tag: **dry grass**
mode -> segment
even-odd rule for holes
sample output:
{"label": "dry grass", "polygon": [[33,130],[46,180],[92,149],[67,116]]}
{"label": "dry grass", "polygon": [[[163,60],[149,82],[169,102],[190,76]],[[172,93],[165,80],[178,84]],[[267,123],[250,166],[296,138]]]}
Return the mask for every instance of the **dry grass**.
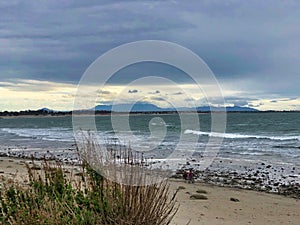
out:
{"label": "dry grass", "polygon": [[[41,165],[41,170],[37,170],[27,165],[30,183],[26,186],[16,183],[8,184],[4,184],[0,191],[0,224],[33,224],[31,225],[49,224],[118,224],[122,225],[131,224],[157,225],[162,224],[169,224],[178,209],[175,198],[176,192],[170,195],[168,181],[163,181],[149,185],[133,185],[117,183],[97,173],[97,168],[95,164],[95,159],[105,160],[97,151],[97,147],[90,136],[84,145],[84,149],[79,149],[81,160],[82,158],[81,172],[76,175],[65,169],[63,165],[57,162],[53,163],[46,161]],[[138,165],[135,169],[131,171],[139,179],[139,183],[148,181],[143,172],[143,161],[127,149],[126,152],[119,152],[121,155],[114,157],[110,165],[115,167],[115,169],[120,167],[120,160],[126,166]],[[111,149],[111,154],[113,154],[121,149]],[[92,161],[92,157],[97,157]]]}

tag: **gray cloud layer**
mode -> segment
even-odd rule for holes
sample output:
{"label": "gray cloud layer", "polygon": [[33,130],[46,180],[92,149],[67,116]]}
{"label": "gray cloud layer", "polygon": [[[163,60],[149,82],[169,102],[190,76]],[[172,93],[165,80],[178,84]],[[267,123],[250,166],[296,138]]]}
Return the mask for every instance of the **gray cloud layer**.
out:
{"label": "gray cloud layer", "polygon": [[[221,81],[232,83],[245,79],[249,80],[245,87],[239,87],[248,91],[272,95],[276,94],[289,97],[299,96],[300,75],[299,71],[300,53],[300,3],[296,1],[258,0],[251,1],[125,1],[35,1],[3,0],[0,4],[0,76],[2,81],[15,78],[70,82],[76,83],[90,63],[103,53],[114,47],[127,42],[145,39],[160,39],[175,42],[191,49],[206,61]],[[141,71],[152,71],[181,82],[189,82],[182,74],[177,71],[156,68],[157,72],[150,66],[140,67]],[[135,69],[129,69],[126,76],[134,79],[140,75]],[[111,82],[120,83],[129,81],[117,77]]]}

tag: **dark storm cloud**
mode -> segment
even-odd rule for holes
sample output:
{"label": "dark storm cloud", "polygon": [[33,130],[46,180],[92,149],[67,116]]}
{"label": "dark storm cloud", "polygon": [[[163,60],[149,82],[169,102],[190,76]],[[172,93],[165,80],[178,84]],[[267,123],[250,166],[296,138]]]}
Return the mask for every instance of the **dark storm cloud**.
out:
{"label": "dark storm cloud", "polygon": [[173,95],[183,95],[185,93],[181,92],[177,92],[175,93],[171,94]]}
{"label": "dark storm cloud", "polygon": [[171,29],[188,27],[188,23],[176,19],[172,15],[165,17],[165,15],[160,13],[153,17],[153,8],[156,3],[147,2],[123,1],[116,1],[112,2],[108,1],[81,3],[77,1],[61,1],[41,2],[30,0],[28,1],[16,1],[11,3],[7,1],[2,2],[0,6],[1,18],[0,26],[1,30],[0,37],[0,46],[4,52],[1,56],[0,61],[4,62],[1,71],[1,78],[10,78],[12,72],[14,77],[35,79],[56,80],[65,80],[77,82],[90,63],[106,51],[123,43],[144,39],[159,39],[160,33],[164,33]]}
{"label": "dark storm cloud", "polygon": [[[0,72],[1,82],[13,78],[32,79],[52,81],[77,83],[86,69],[97,57],[114,47],[127,42],[148,39],[159,39],[175,42],[189,48],[205,60],[218,79],[233,83],[237,80],[248,79],[252,85],[247,85],[247,91],[258,91],[266,94],[276,94],[287,97],[299,97],[299,90],[300,76],[299,72],[300,50],[300,31],[299,27],[300,19],[300,3],[296,1],[285,1],[273,0],[262,1],[256,0],[250,1],[165,1],[70,1],[2,0],[0,4]],[[159,75],[180,83],[190,83],[191,81],[183,72],[172,68],[141,65],[140,69],[133,68],[123,71],[124,75],[110,79],[111,83],[125,84],[142,76],[151,75]]]}
{"label": "dark storm cloud", "polygon": [[134,89],[132,90],[128,90],[128,93],[133,94],[134,93],[138,93],[138,90]]}
{"label": "dark storm cloud", "polygon": [[282,99],[270,100],[271,103],[283,102],[287,102],[292,101],[298,99],[296,98],[284,98],[286,99]]}
{"label": "dark storm cloud", "polygon": [[150,92],[147,94],[160,94],[160,91],[159,90],[155,90],[157,91]]}
{"label": "dark storm cloud", "polygon": [[[155,77],[163,77],[167,79],[171,80],[177,83],[186,83],[188,82],[193,83],[193,81],[186,73],[179,69],[173,66],[157,62],[141,62],[139,63],[135,63],[123,68],[118,71],[109,79],[108,83],[117,84],[126,84],[138,79],[145,77],[153,76],[153,80],[152,78],[151,81],[154,85],[157,84],[161,84],[163,80],[154,78]],[[143,85],[149,85],[149,80],[140,80]],[[145,81],[145,83],[142,82]]]}
{"label": "dark storm cloud", "polygon": [[252,103],[248,104],[248,107],[255,107],[253,108],[259,107],[264,105],[264,103],[254,104],[250,104]]}
{"label": "dark storm cloud", "polygon": [[151,97],[151,100],[158,101],[166,101],[166,98],[160,97]]}

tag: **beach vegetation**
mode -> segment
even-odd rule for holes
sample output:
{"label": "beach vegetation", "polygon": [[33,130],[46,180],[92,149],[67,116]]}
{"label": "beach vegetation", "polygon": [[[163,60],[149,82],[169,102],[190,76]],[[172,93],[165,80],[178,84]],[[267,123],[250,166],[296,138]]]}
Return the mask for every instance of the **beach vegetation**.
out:
{"label": "beach vegetation", "polygon": [[[177,193],[170,193],[169,189],[169,185],[167,181],[163,181],[146,185],[141,185],[137,186],[118,183],[108,179],[95,171],[83,157],[82,162],[77,168],[81,172],[74,173],[63,164],[56,161],[51,161],[45,160],[37,166],[35,162],[31,164],[26,164],[29,181],[21,180],[13,182],[3,182],[0,191],[0,224],[29,224],[33,225],[48,224],[60,224],[58,225],[73,224],[109,225],[116,224],[138,224],[150,225],[169,224],[178,209],[175,197]],[[41,168],[39,171],[35,168]]]}

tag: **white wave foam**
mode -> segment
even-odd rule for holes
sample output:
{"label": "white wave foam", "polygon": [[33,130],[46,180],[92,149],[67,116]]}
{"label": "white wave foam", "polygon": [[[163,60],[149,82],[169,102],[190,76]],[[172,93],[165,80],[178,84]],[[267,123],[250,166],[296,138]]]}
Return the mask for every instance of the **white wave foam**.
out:
{"label": "white wave foam", "polygon": [[290,140],[300,140],[300,136],[268,136],[252,135],[248,135],[236,133],[221,133],[211,132],[207,132],[192,130],[186,129],[188,130],[185,130],[184,134],[193,134],[201,136],[218,137],[230,139],[246,139],[250,138],[255,139],[266,139],[283,141]]}
{"label": "white wave foam", "polygon": [[39,129],[29,128],[2,128],[1,131],[12,134],[22,137],[45,140],[54,141],[61,141],[65,142],[72,141],[73,139],[73,131],[67,128],[52,127],[52,128],[47,129],[37,128]]}

